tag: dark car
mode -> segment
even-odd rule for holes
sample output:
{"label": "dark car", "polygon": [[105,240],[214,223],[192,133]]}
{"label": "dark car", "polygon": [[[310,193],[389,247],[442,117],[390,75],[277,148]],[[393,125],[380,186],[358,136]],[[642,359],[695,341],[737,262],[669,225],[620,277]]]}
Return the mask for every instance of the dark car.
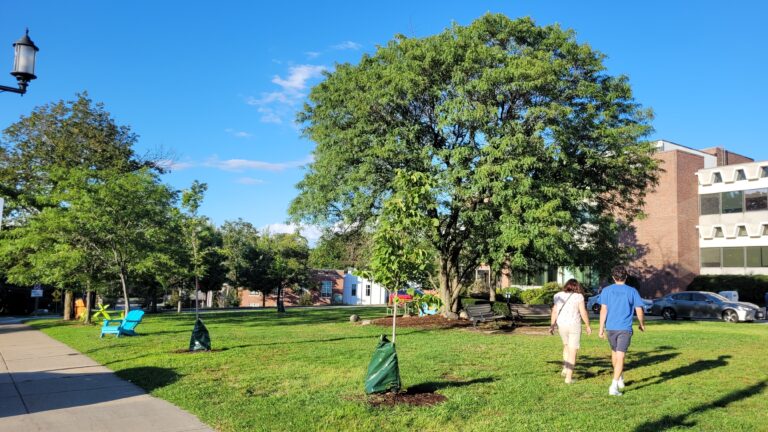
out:
{"label": "dark car", "polygon": [[690,291],[670,294],[654,301],[652,308],[654,315],[660,315],[667,320],[674,320],[678,318],[699,319],[704,319],[708,318],[721,319],[728,322],[753,321],[764,317],[764,311],[755,304],[745,302],[734,302],[716,293],[697,291]]}

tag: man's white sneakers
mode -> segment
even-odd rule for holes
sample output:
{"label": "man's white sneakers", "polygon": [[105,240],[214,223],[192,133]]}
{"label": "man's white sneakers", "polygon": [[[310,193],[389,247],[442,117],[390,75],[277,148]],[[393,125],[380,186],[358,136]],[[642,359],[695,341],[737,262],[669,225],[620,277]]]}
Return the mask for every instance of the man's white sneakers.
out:
{"label": "man's white sneakers", "polygon": [[608,392],[610,396],[622,396],[622,393],[619,391],[618,386],[612,385],[609,388],[609,392]]}
{"label": "man's white sneakers", "polygon": [[617,383],[617,388],[618,390],[622,390],[625,388],[625,384],[622,376]]}

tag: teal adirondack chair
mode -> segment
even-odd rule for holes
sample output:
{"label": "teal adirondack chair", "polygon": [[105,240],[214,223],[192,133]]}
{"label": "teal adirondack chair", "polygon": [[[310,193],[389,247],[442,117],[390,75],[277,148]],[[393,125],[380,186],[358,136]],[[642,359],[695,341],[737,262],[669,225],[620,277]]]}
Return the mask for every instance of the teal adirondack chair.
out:
{"label": "teal adirondack chair", "polygon": [[[140,323],[144,314],[144,310],[131,310],[124,319],[118,320],[105,320],[102,328],[100,337],[103,338],[104,334],[116,334],[118,338],[122,335],[127,335],[132,336],[136,334],[135,331],[136,326]],[[121,323],[118,325],[111,325],[115,323]]]}

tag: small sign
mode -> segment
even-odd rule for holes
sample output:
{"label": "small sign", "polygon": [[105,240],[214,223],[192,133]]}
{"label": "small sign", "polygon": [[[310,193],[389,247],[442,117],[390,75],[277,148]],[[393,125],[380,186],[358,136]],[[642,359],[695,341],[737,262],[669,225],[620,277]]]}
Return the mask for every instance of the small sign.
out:
{"label": "small sign", "polygon": [[31,297],[34,298],[38,298],[43,297],[43,290],[40,284],[36,284],[32,290],[31,291]]}

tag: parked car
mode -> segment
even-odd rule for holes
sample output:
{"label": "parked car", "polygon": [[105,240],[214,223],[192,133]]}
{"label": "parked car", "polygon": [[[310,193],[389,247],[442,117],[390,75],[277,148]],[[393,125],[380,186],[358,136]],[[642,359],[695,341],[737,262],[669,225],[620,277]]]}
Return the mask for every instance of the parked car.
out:
{"label": "parked car", "polygon": [[[600,294],[589,297],[587,303],[586,308],[592,311],[597,314],[600,312],[601,305],[600,302]],[[653,314],[652,309],[653,301],[648,299],[643,299],[643,307],[644,313],[649,315]]]}
{"label": "parked car", "polygon": [[751,321],[758,319],[763,319],[765,314],[763,309],[754,304],[746,302],[735,302],[716,293],[699,291],[689,291],[670,294],[655,301],[652,307],[654,314],[660,314],[665,320],[674,320],[678,318],[708,318],[721,319],[728,322]]}

